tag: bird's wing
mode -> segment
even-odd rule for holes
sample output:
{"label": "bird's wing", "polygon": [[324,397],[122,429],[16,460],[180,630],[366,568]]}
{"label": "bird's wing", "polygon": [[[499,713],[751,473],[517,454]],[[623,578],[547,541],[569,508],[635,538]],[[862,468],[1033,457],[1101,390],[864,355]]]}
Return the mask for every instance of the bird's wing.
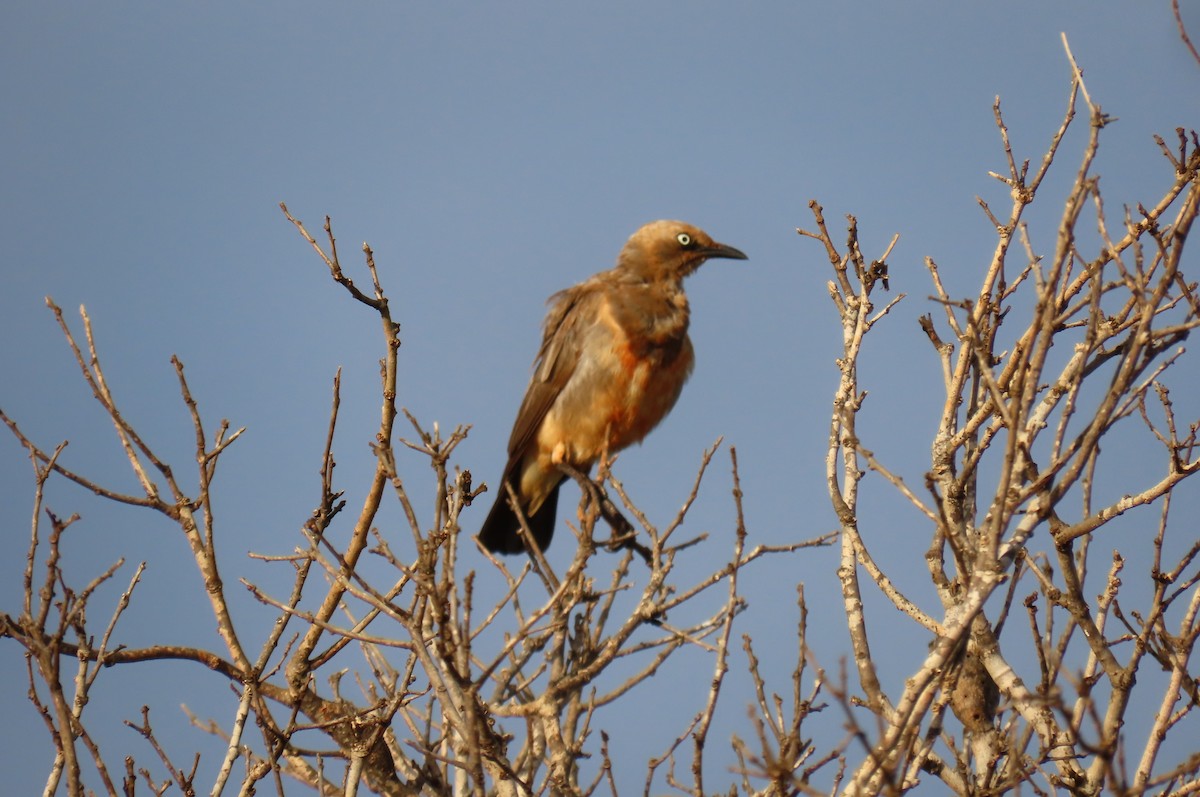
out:
{"label": "bird's wing", "polygon": [[534,373],[517,415],[509,442],[510,467],[522,458],[535,439],[543,420],[574,373],[579,361],[583,336],[594,321],[601,298],[600,286],[593,279],[551,296],[552,305],[544,324],[543,340],[534,367]]}

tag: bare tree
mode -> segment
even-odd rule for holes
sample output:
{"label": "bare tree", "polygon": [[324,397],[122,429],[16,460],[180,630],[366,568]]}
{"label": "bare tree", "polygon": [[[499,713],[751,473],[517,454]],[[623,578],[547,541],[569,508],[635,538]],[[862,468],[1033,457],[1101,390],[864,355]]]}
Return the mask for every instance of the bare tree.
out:
{"label": "bare tree", "polygon": [[[58,754],[46,787],[53,794],[64,780],[68,794],[83,794],[86,761],[109,793],[118,793],[109,764],[87,727],[84,709],[101,668],[156,659],[193,660],[239,686],[240,698],[227,725],[198,719],[196,723],[227,740],[227,754],[210,793],[222,793],[233,778],[247,794],[268,778],[282,794],[285,776],[329,794],[354,794],[360,784],[379,794],[539,793],[590,793],[614,775],[602,742],[599,753],[604,765],[585,783],[578,762],[590,754],[593,718],[654,674],[668,657],[685,647],[702,649],[714,658],[714,681],[708,702],[684,736],[696,746],[690,774],[697,792],[703,791],[703,746],[725,670],[733,621],[744,606],[737,587],[741,570],[767,554],[789,552],[830,539],[748,548],[741,523],[726,561],[696,583],[680,583],[675,576],[676,556],[702,540],[680,537],[681,525],[717,446],[705,453],[694,487],[677,516],[660,528],[638,511],[605,465],[597,482],[574,472],[588,499],[575,527],[579,543],[570,566],[558,574],[540,554],[513,572],[505,561],[489,560],[506,587],[502,600],[481,610],[475,604],[475,573],[460,566],[460,545],[474,542],[460,535],[459,514],[479,494],[468,471],[451,472],[450,457],[468,430],[426,430],[407,412],[415,440],[398,437],[396,395],[398,333],[369,248],[365,252],[372,292],[364,293],[344,274],[328,219],[325,249],[283,208],[349,295],[378,314],[382,325],[381,420],[375,443],[376,470],[347,545],[338,548],[325,534],[347,507],[334,483],[333,444],[339,411],[340,373],[336,380],[322,466],[322,491],[294,554],[271,559],[294,572],[291,594],[275,596],[246,581],[248,591],[279,614],[259,651],[247,650],[228,604],[228,587],[218,571],[211,488],[219,460],[241,434],[222,422],[210,438],[178,358],[172,360],[195,433],[196,483],[189,488],[123,417],[107,385],[86,310],[82,345],[56,305],[49,302],[87,384],[111,419],[143,493],[121,494],[61,465],[62,445],[48,452],[27,438],[12,418],[0,416],[28,451],[34,468],[35,496],[22,609],[1,617],[3,632],[26,647],[30,694],[50,729]],[[204,580],[223,651],[186,646],[125,647],[113,645],[113,632],[139,581],[141,565],[101,634],[88,621],[88,602],[97,587],[115,574],[123,559],[80,590],[69,586],[62,566],[64,534],[76,518],[62,520],[43,506],[43,485],[52,477],[63,477],[109,500],[156,511],[178,525]],[[396,470],[397,444],[427,461],[437,480],[433,517],[421,518]],[[196,762],[179,767],[159,745],[145,708],[139,723],[128,723],[149,741],[169,777],[161,782],[141,768],[146,787],[158,793],[172,783],[184,793],[196,793]],[[381,534],[374,524],[386,499],[401,507],[412,537],[401,555],[395,533]],[[368,552],[384,559],[395,574],[385,584],[364,578],[360,565]],[[677,628],[669,616],[684,603],[702,608],[702,618]],[[353,667],[358,695],[346,695],[341,679]],[[122,789],[133,793],[136,773],[128,758]],[[602,516],[615,532],[598,540],[596,522]],[[257,726],[261,739],[252,744],[245,732]],[[596,553],[605,547],[620,554],[616,560]],[[621,675],[605,677],[619,663]]]}
{"label": "bare tree", "polygon": [[[842,526],[840,579],[862,697],[852,697],[879,722],[874,732],[854,713],[867,749],[845,784],[849,794],[905,791],[928,772],[959,793],[1006,791],[1024,784],[1085,794],[1141,794],[1150,789],[1194,790],[1200,757],[1165,763],[1159,757],[1168,734],[1191,710],[1198,694],[1187,664],[1200,631],[1195,542],[1177,562],[1163,559],[1172,491],[1197,470],[1195,422],[1180,428],[1165,379],[1185,354],[1180,344],[1200,321],[1196,290],[1180,270],[1183,247],[1200,205],[1200,155],[1196,134],[1177,130],[1177,149],[1158,140],[1172,173],[1161,199],[1126,211],[1118,223],[1109,221],[1094,168],[1107,117],[1089,96],[1073,58],[1074,79],[1063,121],[1036,169],[1013,155],[998,98],[994,108],[1008,169],[992,175],[1010,190],[1011,206],[1004,214],[979,201],[999,237],[977,295],[959,300],[944,290],[937,263],[926,260],[942,322],[928,315],[919,320],[942,365],[945,398],[922,491],[878,460],[855,430],[864,397],[856,366],[866,338],[901,297],[876,310],[872,298],[887,281],[886,256],[869,263],[860,250],[854,218],[843,250],[831,239],[818,204],[811,205],[818,231],[804,234],[823,242],[836,276],[828,287],[842,319],[844,349],[826,459],[830,496]],[[883,476],[930,525],[927,569],[942,606],[935,612],[906,598],[871,553],[873,532],[858,525],[862,466]],[[1091,544],[1118,515],[1138,506],[1159,507],[1149,605],[1120,609],[1122,554],[1099,566],[1109,572],[1101,584],[1088,586]],[[862,602],[863,575],[931,638],[930,654],[897,696],[883,691]],[[1052,243],[1043,250],[1023,223],[1075,117],[1080,94],[1087,109],[1088,139]],[[1108,497],[1096,479],[1122,452],[1100,450],[1116,426],[1139,423],[1161,447],[1160,474]],[[1139,672],[1149,665],[1169,671],[1149,737],[1139,751],[1123,734]],[[1029,639],[1000,641],[1014,605],[1026,607]],[[1014,307],[1026,311],[1024,326],[1004,325]],[[962,731],[948,731],[946,708],[957,717]]]}
{"label": "bare tree", "polygon": [[[212,432],[192,396],[181,361],[172,360],[194,433],[195,471],[185,479],[125,420],[108,386],[87,313],[81,310],[82,338],[48,300],[88,387],[110,418],[140,490],[123,493],[66,465],[63,445],[45,448],[0,413],[31,459],[33,507],[21,606],[0,616],[0,632],[24,648],[29,695],[57,750],[45,793],[288,793],[298,789],[323,794],[617,794],[644,773],[644,794],[666,787],[699,797],[720,788],[748,794],[900,793],[932,780],[955,793],[1189,793],[1200,789],[1200,755],[1170,747],[1200,697],[1188,663],[1200,630],[1200,544],[1188,539],[1184,555],[1168,560],[1166,543],[1190,531],[1169,519],[1172,491],[1197,470],[1195,422],[1177,421],[1167,380],[1185,357],[1181,344],[1200,319],[1196,287],[1183,276],[1182,250],[1200,205],[1200,140],[1180,129],[1172,145],[1158,141],[1167,162],[1162,196],[1109,219],[1095,171],[1105,116],[1089,96],[1075,62],[1064,120],[1036,168],[1014,156],[997,99],[994,111],[1008,171],[992,175],[1010,190],[1007,213],[980,202],[998,237],[978,293],[959,299],[944,288],[936,262],[927,260],[937,312],[918,319],[943,370],[944,398],[924,485],[917,489],[874,454],[855,423],[866,405],[858,359],[879,324],[896,322],[902,294],[876,308],[894,242],[874,261],[862,254],[854,217],[839,245],[814,201],[814,232],[833,270],[829,291],[841,319],[843,347],[830,427],[826,475],[840,533],[777,547],[750,545],[743,520],[736,450],[728,450],[737,520],[730,549],[685,533],[684,522],[719,446],[707,450],[679,513],[663,522],[637,509],[605,461],[595,477],[570,471],[585,495],[572,527],[577,545],[568,567],[557,572],[540,554],[515,562],[493,559],[461,532],[460,517],[482,491],[453,458],[468,429],[427,428],[396,404],[399,334],[370,249],[364,246],[368,290],[346,277],[328,218],[321,243],[283,207],[338,284],[381,323],[380,415],[373,472],[362,507],[350,509],[333,476],[341,375],[334,377],[320,493],[292,553],[264,558],[292,579],[288,595],[221,578],[211,487],[218,464],[242,433],[223,421]],[[120,622],[146,564],[137,566],[111,610],[95,604],[95,592],[123,568],[122,558],[79,587],[63,567],[73,523],[45,506],[45,485],[63,478],[105,499],[156,513],[178,528],[202,577],[221,649],[184,645],[124,646]],[[786,700],[763,676],[753,640],[742,640],[755,699],[745,740],[712,724],[729,665],[744,571],[767,555],[785,556],[835,541],[841,546],[839,574],[854,671],[826,672],[807,636],[805,589],[780,625],[795,624],[796,653]],[[147,741],[157,763],[140,766],[89,731],[88,701],[104,668],[152,660],[190,661],[237,688],[222,722],[196,716],[197,726],[222,738],[225,755],[211,782],[200,783],[198,757],[181,764],[158,742],[147,707],[129,725]],[[683,650],[700,651],[711,664],[711,682],[688,727],[641,761],[611,759],[604,724],[620,724],[640,685]],[[889,482],[930,530],[924,560],[941,606],[921,606],[872,553],[885,531],[860,522],[868,471]],[[863,591],[874,587],[930,641],[929,654],[896,695],[883,686],[893,661],[873,653]],[[1089,136],[1053,239],[1042,243],[1024,222],[1074,120],[1082,96]],[[1158,472],[1112,496],[1097,480],[1120,451],[1100,450],[1118,427],[1138,426],[1162,451]],[[1119,547],[1112,520],[1136,506],[1158,511],[1150,571],[1123,575],[1121,553],[1093,555],[1093,539]],[[423,513],[396,471],[400,456],[423,459],[435,477],[432,510]],[[274,614],[269,630],[240,627],[230,610],[231,591],[243,588]],[[736,781],[715,786],[704,756],[713,741],[732,744]],[[685,580],[676,564],[702,545],[716,566],[696,581]],[[1136,711],[1150,715],[1151,733],[1139,742],[1123,730]],[[505,584],[497,601],[477,601],[478,577]],[[407,530],[379,526],[382,507],[399,506]],[[1146,579],[1149,601],[1124,600],[1130,578]],[[387,565],[384,576],[364,566],[368,553]],[[350,527],[348,543],[335,545],[330,529]],[[401,412],[412,429],[410,441],[396,427]]]}

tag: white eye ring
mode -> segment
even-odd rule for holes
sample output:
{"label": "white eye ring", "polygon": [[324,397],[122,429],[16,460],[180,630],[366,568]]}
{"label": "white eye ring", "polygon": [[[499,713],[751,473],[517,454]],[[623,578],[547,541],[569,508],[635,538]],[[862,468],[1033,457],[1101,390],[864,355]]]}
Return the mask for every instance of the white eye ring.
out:
{"label": "white eye ring", "polygon": [[685,247],[690,246],[692,242],[692,238],[686,233],[680,232],[676,237],[679,244]]}

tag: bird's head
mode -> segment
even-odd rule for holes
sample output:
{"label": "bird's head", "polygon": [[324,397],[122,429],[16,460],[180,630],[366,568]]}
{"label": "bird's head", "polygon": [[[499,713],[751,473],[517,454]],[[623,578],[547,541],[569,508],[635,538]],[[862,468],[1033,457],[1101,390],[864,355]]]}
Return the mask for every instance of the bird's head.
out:
{"label": "bird's head", "polygon": [[659,220],[644,225],[631,236],[618,257],[617,268],[649,280],[680,279],[691,274],[709,258],[747,259],[746,255],[738,249],[715,241],[701,229],[681,221]]}

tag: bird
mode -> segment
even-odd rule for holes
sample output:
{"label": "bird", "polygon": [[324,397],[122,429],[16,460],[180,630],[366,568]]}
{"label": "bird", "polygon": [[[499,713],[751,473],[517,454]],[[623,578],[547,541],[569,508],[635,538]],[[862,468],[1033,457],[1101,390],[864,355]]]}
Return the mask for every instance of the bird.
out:
{"label": "bird", "polygon": [[748,259],[740,249],[717,242],[699,228],[681,221],[657,220],[640,227],[622,247],[614,267],[551,296],[532,376],[511,431],[507,461],[496,498],[477,536],[484,548],[493,553],[516,554],[528,551],[510,499],[510,487],[539,549],[546,551],[553,536],[559,489],[565,477],[561,464],[587,474],[598,459],[642,441],[673,408],[694,366],[694,349],[688,335],[690,308],[682,282],[709,259]]}

